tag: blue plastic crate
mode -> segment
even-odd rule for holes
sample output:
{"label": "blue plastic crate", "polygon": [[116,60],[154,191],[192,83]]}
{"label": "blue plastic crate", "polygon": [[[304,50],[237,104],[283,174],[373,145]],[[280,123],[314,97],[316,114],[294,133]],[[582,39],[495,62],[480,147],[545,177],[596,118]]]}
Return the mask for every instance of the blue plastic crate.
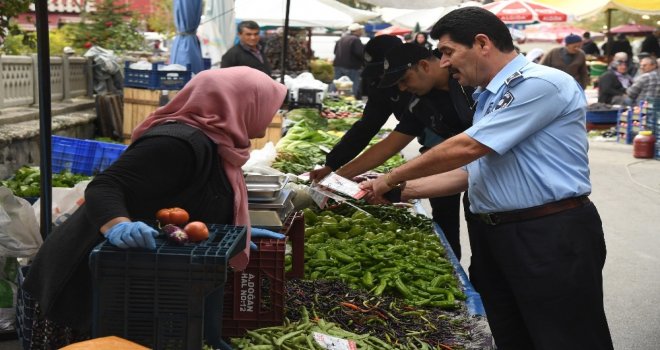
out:
{"label": "blue plastic crate", "polygon": [[102,142],[91,140],[84,140],[59,136],[52,136],[52,169],[53,173],[58,173],[64,170],[67,170],[75,174],[93,175],[104,170],[118,158],[127,147],[127,145]]}
{"label": "blue plastic crate", "polygon": [[594,111],[586,111],[586,122],[590,123],[599,124],[616,124],[618,120],[619,116],[619,110],[618,109],[614,110]]}
{"label": "blue plastic crate", "polygon": [[128,146],[127,145],[110,143],[102,142],[97,141],[97,145],[96,150],[93,168],[93,171],[97,173],[102,171],[109,167],[123,152]]}
{"label": "blue plastic crate", "polygon": [[125,62],[124,86],[129,87],[157,90],[181,90],[187,82],[191,79],[191,66],[187,64],[187,70],[173,71],[168,71],[158,70],[159,66],[164,65],[161,63],[152,63],[152,70],[145,70],[131,69],[130,66],[131,62]]}
{"label": "blue plastic crate", "polygon": [[95,247],[90,255],[90,267],[93,277],[93,320],[92,337],[116,335],[155,349],[201,349],[204,341],[211,345],[218,346],[221,336],[223,289],[227,278],[227,263],[230,257],[243,250],[246,240],[244,227],[225,225],[209,225],[210,236],[206,241],[178,246],[159,239],[156,250],[125,250],[104,242]]}
{"label": "blue plastic crate", "polygon": [[92,175],[94,173],[93,169],[96,152],[97,143],[89,140],[83,140],[72,138],[57,136],[52,136],[52,146],[51,150],[52,164],[52,169],[53,173],[59,173],[66,170],[76,174]]}

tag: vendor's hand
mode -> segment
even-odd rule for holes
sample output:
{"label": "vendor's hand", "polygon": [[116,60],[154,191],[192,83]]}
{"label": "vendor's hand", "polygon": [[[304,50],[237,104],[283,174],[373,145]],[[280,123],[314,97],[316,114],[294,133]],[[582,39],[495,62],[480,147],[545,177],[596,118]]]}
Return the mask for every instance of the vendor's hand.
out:
{"label": "vendor's hand", "polygon": [[[254,238],[263,238],[280,239],[284,239],[285,235],[280,233],[276,233],[276,232],[265,229],[259,228],[253,228],[255,227],[251,228],[251,237]],[[253,242],[251,240],[250,245],[251,250],[258,250],[258,249],[257,245]]]}
{"label": "vendor's hand", "polygon": [[106,231],[105,234],[106,239],[112,244],[121,248],[144,248],[154,250],[156,247],[155,238],[159,235],[158,231],[142,222],[128,222],[124,221],[116,224]]}
{"label": "vendor's hand", "polygon": [[332,169],[327,165],[323,167],[315,170],[310,171],[309,176],[310,180],[314,182],[317,182],[321,180],[326,176],[332,172]]}
{"label": "vendor's hand", "polygon": [[379,176],[378,178],[371,180],[363,182],[359,184],[360,188],[369,192],[369,201],[376,203],[386,203],[390,202],[383,197],[383,194],[391,190],[391,187],[386,183],[385,176]]}

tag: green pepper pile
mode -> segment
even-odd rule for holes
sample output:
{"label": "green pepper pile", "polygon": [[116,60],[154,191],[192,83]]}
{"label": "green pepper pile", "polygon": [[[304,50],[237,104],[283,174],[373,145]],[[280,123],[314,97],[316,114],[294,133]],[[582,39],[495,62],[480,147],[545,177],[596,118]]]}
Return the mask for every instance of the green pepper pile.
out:
{"label": "green pepper pile", "polygon": [[[340,280],[346,283],[352,288],[366,288],[377,296],[385,293],[398,295],[411,305],[440,307],[446,309],[455,309],[460,305],[456,300],[465,300],[465,295],[460,291],[451,263],[444,258],[444,249],[433,231],[430,220],[409,219],[412,214],[401,208],[387,208],[385,214],[389,215],[389,220],[383,220],[378,217],[381,207],[367,206],[372,215],[356,210],[348,217],[345,213],[351,209],[342,208],[344,215],[326,210],[317,214],[309,208],[304,211],[306,224],[305,235],[305,274],[310,279]],[[397,218],[393,218],[395,210],[399,212]],[[416,225],[406,225],[401,223],[412,223],[416,221]]]}

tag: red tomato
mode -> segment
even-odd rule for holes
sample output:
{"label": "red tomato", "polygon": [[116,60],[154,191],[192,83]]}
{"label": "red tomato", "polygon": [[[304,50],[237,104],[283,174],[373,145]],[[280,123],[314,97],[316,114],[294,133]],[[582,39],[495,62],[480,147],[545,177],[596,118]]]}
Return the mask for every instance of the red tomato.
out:
{"label": "red tomato", "polygon": [[189,214],[183,209],[176,207],[172,208],[167,208],[159,210],[156,214],[156,218],[160,223],[165,225],[170,224],[181,226],[187,223],[189,219]]}
{"label": "red tomato", "polygon": [[198,221],[194,221],[189,223],[185,226],[184,230],[188,236],[190,241],[195,242],[204,240],[208,239],[209,235],[209,231],[207,227],[203,222]]}

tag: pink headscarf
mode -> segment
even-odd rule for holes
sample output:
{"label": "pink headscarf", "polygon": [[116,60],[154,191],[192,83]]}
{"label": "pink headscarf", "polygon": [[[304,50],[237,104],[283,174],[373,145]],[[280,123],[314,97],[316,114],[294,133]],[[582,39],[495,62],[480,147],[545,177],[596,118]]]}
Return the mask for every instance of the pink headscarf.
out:
{"label": "pink headscarf", "polygon": [[239,270],[244,269],[249,259],[250,223],[248,209],[246,188],[241,167],[249,159],[250,139],[262,137],[269,124],[283,101],[287,91],[286,87],[274,81],[267,75],[257,70],[246,67],[233,67],[228,68],[205,70],[198,74],[166,105],[156,110],[131,133],[133,142],[148,129],[168,121],[179,121],[202,130],[209,138],[218,145],[217,151],[222,161],[223,166],[234,193],[234,224],[247,226],[247,242],[245,250],[230,260],[230,265]]}

